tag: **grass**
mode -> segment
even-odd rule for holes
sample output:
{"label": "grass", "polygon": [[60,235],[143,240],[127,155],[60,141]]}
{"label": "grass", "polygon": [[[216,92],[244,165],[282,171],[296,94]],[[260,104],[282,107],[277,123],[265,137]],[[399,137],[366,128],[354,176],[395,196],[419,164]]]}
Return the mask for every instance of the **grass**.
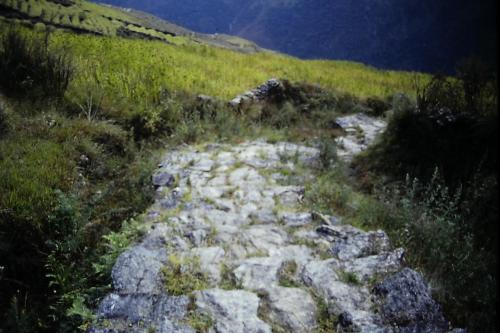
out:
{"label": "grass", "polygon": [[187,295],[197,290],[202,290],[208,288],[208,279],[205,273],[202,272],[200,266],[199,258],[195,257],[183,258],[173,254],[169,256],[168,264],[163,270],[166,291],[171,295],[179,296],[180,295]]}
{"label": "grass", "polygon": [[361,283],[360,279],[359,278],[356,273],[344,271],[340,271],[340,280],[345,283],[353,285],[360,285]]}
{"label": "grass", "polygon": [[242,285],[237,280],[230,266],[225,263],[221,263],[220,266],[221,277],[221,281],[219,283],[219,288],[226,290],[228,290],[243,289]]}
{"label": "grass", "polygon": [[[10,282],[2,279],[0,307],[4,308],[11,306],[13,311],[26,315],[7,318],[2,327],[9,331],[22,331],[20,327],[30,327],[29,331],[50,331],[49,325],[58,325],[60,316],[65,316],[65,325],[76,328],[82,323],[76,318],[85,313],[83,304],[89,306],[106,287],[109,282],[109,271],[116,258],[132,239],[125,226],[122,233],[110,234],[106,240],[101,239],[103,235],[120,229],[122,222],[132,217],[150,204],[153,189],[149,184],[155,158],[151,151],[142,151],[132,144],[127,132],[118,126],[98,120],[92,122],[68,116],[63,107],[43,100],[37,102],[8,100],[0,96],[7,131],[2,133],[0,140],[0,236],[1,266],[10,267],[5,273]],[[12,301],[18,289],[20,296],[29,303]],[[25,295],[25,285],[30,287]]]}
{"label": "grass", "polygon": [[329,312],[328,305],[322,297],[316,297],[317,313],[316,318],[318,325],[317,333],[332,333],[336,332],[336,324],[338,320],[337,316],[334,315]]}
{"label": "grass", "polygon": [[296,274],[297,274],[298,266],[295,261],[289,261],[285,263],[284,263],[279,272],[279,285],[283,287],[296,288],[300,287],[299,283],[297,283]]}
{"label": "grass", "polygon": [[73,153],[68,145],[61,145],[47,140],[31,138],[26,138],[21,141],[17,140],[6,140],[0,146],[0,186],[2,190],[0,197],[0,207],[9,207],[9,214],[27,219],[33,219],[37,212],[50,210],[55,197],[54,188],[58,188],[62,190],[68,190],[76,176],[74,171],[75,161],[65,158]]}
{"label": "grass", "polygon": [[164,89],[168,91],[183,91],[195,94],[204,94],[223,99],[229,99],[240,93],[256,86],[272,77],[286,78],[292,81],[316,83],[325,88],[352,94],[359,97],[374,96],[384,98],[398,91],[413,94],[414,73],[383,71],[359,64],[341,61],[305,61],[283,55],[265,53],[243,54],[224,49],[191,43],[184,45],[167,45],[161,42],[81,35],[63,32],[55,32],[52,37],[52,47],[70,49],[75,58],[77,74],[71,85],[68,97],[76,102],[82,102],[84,92],[89,91],[93,93],[102,92],[104,96],[103,104],[111,108],[117,108],[122,113],[138,107],[145,111],[150,110],[158,100],[159,93]]}

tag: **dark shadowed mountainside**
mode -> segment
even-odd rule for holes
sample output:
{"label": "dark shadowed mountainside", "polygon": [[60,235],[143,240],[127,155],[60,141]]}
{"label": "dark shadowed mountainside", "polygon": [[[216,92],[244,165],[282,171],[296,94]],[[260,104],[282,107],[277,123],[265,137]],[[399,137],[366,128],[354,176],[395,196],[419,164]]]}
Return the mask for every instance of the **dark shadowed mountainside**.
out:
{"label": "dark shadowed mountainside", "polygon": [[492,0],[424,1],[370,0],[349,1],[345,0],[276,0],[272,1],[252,0],[189,0],[185,1],[163,0],[159,1],[145,0],[104,0],[103,2],[123,7],[130,7],[146,11],[199,32],[214,33],[227,33],[253,40],[263,47],[276,50],[303,58],[321,58],[354,60],[385,68],[452,73],[457,62],[466,57],[479,56],[492,64],[496,58],[496,3]]}

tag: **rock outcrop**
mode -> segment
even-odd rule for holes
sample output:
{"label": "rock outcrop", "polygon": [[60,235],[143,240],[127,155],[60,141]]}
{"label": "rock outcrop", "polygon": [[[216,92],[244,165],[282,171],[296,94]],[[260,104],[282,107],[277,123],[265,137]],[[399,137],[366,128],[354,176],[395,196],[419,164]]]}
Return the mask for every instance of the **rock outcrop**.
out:
{"label": "rock outcrop", "polygon": [[244,103],[252,102],[261,101],[268,99],[283,92],[284,88],[282,83],[278,79],[270,79],[263,84],[236,97],[230,101],[230,104],[236,107]]}
{"label": "rock outcrop", "polygon": [[[98,322],[90,331],[95,333],[116,332],[193,333],[200,318],[211,318],[203,323],[210,327],[210,332],[255,333],[280,332],[314,333],[318,328],[319,304],[326,304],[328,312],[337,318],[335,323],[338,332],[446,332],[448,328],[438,305],[433,301],[421,275],[402,266],[404,250],[391,247],[389,239],[383,231],[364,231],[342,223],[338,218],[310,212],[302,201],[305,191],[304,184],[289,184],[283,181],[292,170],[308,170],[319,157],[318,149],[289,143],[268,143],[262,140],[233,145],[208,144],[201,147],[185,146],[167,153],[153,179],[157,193],[156,201],[145,215],[149,230],[140,242],[121,254],[112,271],[114,291],[103,299],[97,312]],[[194,291],[172,293],[173,287],[187,283],[190,278],[203,280]],[[372,136],[382,127],[382,123],[364,128],[365,135]],[[180,267],[174,273],[170,271],[175,259]],[[364,117],[357,117],[362,127],[369,121]],[[352,118],[344,118],[340,123],[352,124]]]}

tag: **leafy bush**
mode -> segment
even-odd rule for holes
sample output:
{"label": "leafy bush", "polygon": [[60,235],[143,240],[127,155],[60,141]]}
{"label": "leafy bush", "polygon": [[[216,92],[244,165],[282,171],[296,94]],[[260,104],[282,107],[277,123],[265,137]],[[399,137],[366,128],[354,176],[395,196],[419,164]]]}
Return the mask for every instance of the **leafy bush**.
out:
{"label": "leafy bush", "polygon": [[118,126],[104,121],[91,121],[68,118],[62,115],[63,108],[57,112],[25,116],[24,108],[32,110],[32,103],[14,105],[17,112],[9,114],[9,124],[14,130],[7,132],[0,144],[0,240],[0,266],[6,268],[1,270],[0,306],[2,314],[2,327],[9,331],[40,331],[75,332],[83,320],[89,320],[85,307],[96,306],[92,302],[105,290],[109,280],[94,270],[93,263],[103,263],[97,258],[110,254],[101,236],[121,227],[122,221],[127,220],[149,205],[152,198],[151,173],[154,167],[154,154],[146,150],[139,150],[131,141],[128,133]]}
{"label": "leafy bush", "polygon": [[[353,162],[359,174],[371,174],[371,186],[379,195],[384,205],[365,205],[366,210],[376,218],[363,218],[364,223],[375,225],[380,224],[408,249],[408,258],[412,264],[423,269],[433,282],[436,295],[455,324],[467,326],[471,331],[484,332],[495,331],[495,302],[497,227],[498,212],[497,208],[498,122],[496,81],[492,75],[479,71],[481,67],[472,62],[462,66],[456,78],[435,77],[428,85],[418,91],[416,104],[402,95],[395,96],[393,103],[393,112],[387,129],[379,142]],[[389,197],[380,190],[374,179],[397,183],[401,181],[405,174],[420,180],[401,188],[400,195]]]}
{"label": "leafy bush", "polygon": [[208,286],[208,278],[204,272],[200,269],[200,262],[198,257],[181,258],[173,254],[169,256],[167,266],[162,271],[165,278],[165,287],[167,292],[171,295],[187,295],[194,291],[206,289]]}
{"label": "leafy bush", "polygon": [[320,139],[319,145],[319,149],[320,153],[319,156],[319,160],[323,169],[326,170],[333,166],[338,159],[337,154],[337,145],[335,140],[328,137],[324,137]]}
{"label": "leafy bush", "polygon": [[[382,196],[385,208],[385,220],[382,220],[382,225],[391,235],[391,239],[407,249],[406,258],[409,264],[423,269],[433,288],[434,295],[443,306],[450,319],[457,325],[467,326],[473,332],[495,332],[496,272],[497,258],[492,249],[496,247],[496,236],[480,237],[475,222],[480,220],[470,214],[478,209],[474,207],[483,199],[489,203],[482,206],[489,214],[497,216],[497,207],[492,201],[497,199],[497,184],[482,185],[474,189],[475,193],[465,192],[460,189],[453,191],[446,186],[436,170],[429,183],[423,184],[416,179],[411,180],[408,176],[405,184],[399,193],[394,193],[392,197]],[[489,230],[496,233],[498,230]],[[375,225],[380,226],[379,221]]]}
{"label": "leafy bush", "polygon": [[309,206],[316,211],[331,214],[347,214],[350,210],[349,204],[352,196],[352,190],[344,182],[340,180],[342,176],[342,171],[338,165],[335,165],[334,167],[316,177],[315,181],[306,188],[305,198]]}
{"label": "leafy bush", "polygon": [[379,98],[375,97],[370,97],[365,100],[363,104],[369,109],[368,113],[373,115],[376,116],[381,116],[387,111],[391,108],[391,104]]}
{"label": "leafy bush", "polygon": [[0,86],[6,93],[14,95],[24,95],[28,94],[56,97],[62,97],[67,89],[73,74],[73,68],[69,55],[61,50],[57,52],[49,50],[49,37],[47,34],[44,40],[37,38],[27,38],[19,31],[12,28],[0,37]]}
{"label": "leafy bush", "polygon": [[[464,87],[469,84],[460,80],[435,77],[419,94],[416,105],[402,95],[396,95],[393,104],[394,110],[387,129],[379,143],[355,162],[360,170],[374,170],[399,178],[406,173],[425,181],[430,180],[436,165],[449,186],[455,186],[467,182],[478,169],[483,173],[488,174],[496,170],[498,157],[497,152],[498,114],[496,110],[496,91],[490,89],[492,82],[481,86],[485,89],[476,93],[477,97],[468,97]],[[479,111],[476,107],[470,108],[468,100],[473,100],[476,105],[485,107]]]}
{"label": "leafy bush", "polygon": [[6,132],[8,128],[7,117],[5,109],[5,107],[0,101],[0,140],[2,137]]}

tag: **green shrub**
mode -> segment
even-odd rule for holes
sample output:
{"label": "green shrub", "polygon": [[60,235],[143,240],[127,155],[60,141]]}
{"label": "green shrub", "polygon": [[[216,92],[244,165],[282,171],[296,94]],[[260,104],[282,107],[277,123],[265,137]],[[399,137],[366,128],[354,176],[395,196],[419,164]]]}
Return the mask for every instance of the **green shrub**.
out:
{"label": "green shrub", "polygon": [[379,98],[375,97],[370,97],[365,100],[363,104],[369,109],[369,114],[376,116],[382,116],[387,111],[391,108],[391,105],[385,101]]}
{"label": "green shrub", "polygon": [[[407,248],[407,258],[411,264],[422,269],[431,280],[438,300],[443,304],[448,316],[457,326],[467,326],[471,331],[484,332],[495,331],[496,252],[498,237],[497,179],[498,151],[497,140],[498,124],[496,79],[492,75],[483,72],[480,66],[473,62],[461,67],[457,78],[436,77],[428,84],[417,92],[416,104],[403,95],[395,95],[393,102],[393,111],[386,131],[379,142],[353,162],[359,174],[370,174],[374,191],[381,199],[380,204],[361,200],[360,213],[355,220],[361,225],[380,226],[391,234],[391,238]],[[382,179],[382,183],[398,183],[408,174],[420,180],[412,184],[408,183],[393,196],[387,194],[385,189],[374,181]]]}
{"label": "green shrub", "polygon": [[69,190],[75,176],[74,169],[74,161],[70,160],[71,152],[67,146],[56,144],[47,140],[24,139],[3,141],[0,147],[0,187],[2,191],[0,198],[0,205],[3,213],[15,218],[30,221],[36,224],[40,223],[39,212],[47,212],[51,210],[56,199],[54,189]]}
{"label": "green shrub", "polygon": [[[436,172],[430,182],[424,186],[415,181],[411,184],[406,185],[405,194],[400,202],[403,223],[399,238],[408,251],[410,263],[424,268],[427,275],[433,283],[435,290],[435,295],[458,325],[465,325],[474,331],[492,331],[495,324],[495,304],[496,276],[495,272],[496,264],[496,258],[488,244],[481,244],[482,241],[475,232],[469,216],[463,212],[463,194],[459,189],[454,193],[448,190]],[[470,197],[466,199],[476,202],[476,198]]]}
{"label": "green shrub", "polygon": [[352,198],[352,189],[345,184],[346,183],[339,178],[341,172],[340,168],[337,164],[335,167],[316,177],[313,183],[307,186],[305,196],[305,198],[308,204],[313,210],[327,214],[347,214],[351,208],[349,205]]}
{"label": "green shrub", "polygon": [[20,31],[11,28],[9,31],[1,36],[0,43],[0,86],[6,93],[14,95],[25,95],[29,94],[56,97],[62,97],[67,89],[73,73],[73,67],[70,59],[67,53],[62,50],[56,52],[49,50],[48,39],[48,34],[44,40],[34,37],[30,39],[22,35]]}
{"label": "green shrub", "polygon": [[[129,219],[150,205],[154,191],[151,185],[151,173],[155,165],[154,154],[146,149],[140,150],[132,143],[127,132],[118,126],[108,122],[66,118],[61,111],[28,116],[23,110],[32,108],[32,103],[14,105],[16,112],[9,115],[9,124],[14,130],[7,132],[0,144],[0,241],[0,260],[2,284],[0,290],[0,306],[2,310],[2,328],[15,332],[26,326],[28,331],[48,331],[75,332],[82,323],[89,319],[87,307],[96,307],[95,301],[106,289],[109,282],[109,269],[117,254],[124,248],[118,246],[118,236],[108,242],[117,240],[109,249],[107,240],[102,241],[102,236],[120,229],[122,222]],[[125,239],[133,239],[125,225],[123,231]],[[13,297],[24,300],[13,308]],[[42,110],[47,110],[43,103],[36,102]],[[94,267],[94,262],[101,266]]]}
{"label": "green shrub", "polygon": [[201,271],[200,262],[198,257],[181,258],[173,254],[169,256],[168,264],[163,270],[166,291],[171,295],[187,295],[194,291],[206,289],[208,286],[208,279],[207,274]]}
{"label": "green shrub", "polygon": [[5,109],[5,107],[0,101],[0,139],[4,136],[8,129],[7,116]]}
{"label": "green shrub", "polygon": [[319,147],[320,154],[319,155],[319,160],[321,164],[321,169],[328,170],[336,162],[338,158],[337,153],[337,145],[335,140],[331,138],[327,137],[320,138]]}

